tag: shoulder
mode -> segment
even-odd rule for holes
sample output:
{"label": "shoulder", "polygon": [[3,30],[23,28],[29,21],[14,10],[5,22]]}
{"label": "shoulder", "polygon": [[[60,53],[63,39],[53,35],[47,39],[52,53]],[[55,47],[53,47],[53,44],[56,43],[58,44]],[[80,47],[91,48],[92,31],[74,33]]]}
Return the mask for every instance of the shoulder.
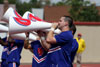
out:
{"label": "shoulder", "polygon": [[73,40],[73,36],[71,31],[67,31],[63,32],[59,33],[61,34],[55,35],[55,37],[57,42],[72,42]]}
{"label": "shoulder", "polygon": [[59,34],[55,36],[64,37],[73,37],[72,32],[70,31],[65,31],[63,32],[62,32]]}
{"label": "shoulder", "polygon": [[72,31],[63,31],[65,32],[61,32],[61,34],[72,34]]}
{"label": "shoulder", "polygon": [[82,37],[81,40],[82,41],[84,42],[85,41]]}

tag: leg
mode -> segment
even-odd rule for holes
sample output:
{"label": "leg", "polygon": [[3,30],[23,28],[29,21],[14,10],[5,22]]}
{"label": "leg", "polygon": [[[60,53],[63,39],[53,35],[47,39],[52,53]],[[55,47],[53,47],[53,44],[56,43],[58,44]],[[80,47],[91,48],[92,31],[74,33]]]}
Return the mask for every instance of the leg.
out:
{"label": "leg", "polygon": [[77,67],[81,67],[81,53],[78,53],[77,56]]}

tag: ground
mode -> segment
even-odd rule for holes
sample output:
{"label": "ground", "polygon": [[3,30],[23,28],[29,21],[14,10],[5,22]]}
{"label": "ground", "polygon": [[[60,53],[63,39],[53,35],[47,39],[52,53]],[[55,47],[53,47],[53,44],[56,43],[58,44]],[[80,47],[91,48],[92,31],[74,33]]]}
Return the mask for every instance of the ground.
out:
{"label": "ground", "polygon": [[[82,67],[100,67],[100,64],[82,64]],[[30,65],[22,65],[19,67],[33,67]],[[75,63],[73,67],[76,67],[76,65]]]}

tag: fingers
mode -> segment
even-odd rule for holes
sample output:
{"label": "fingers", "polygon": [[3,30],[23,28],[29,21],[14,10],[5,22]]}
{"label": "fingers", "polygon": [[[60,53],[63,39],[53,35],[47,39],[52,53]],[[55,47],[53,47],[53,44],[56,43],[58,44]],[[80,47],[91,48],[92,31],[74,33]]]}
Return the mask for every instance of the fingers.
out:
{"label": "fingers", "polygon": [[58,26],[58,23],[53,23],[52,26],[55,30]]}

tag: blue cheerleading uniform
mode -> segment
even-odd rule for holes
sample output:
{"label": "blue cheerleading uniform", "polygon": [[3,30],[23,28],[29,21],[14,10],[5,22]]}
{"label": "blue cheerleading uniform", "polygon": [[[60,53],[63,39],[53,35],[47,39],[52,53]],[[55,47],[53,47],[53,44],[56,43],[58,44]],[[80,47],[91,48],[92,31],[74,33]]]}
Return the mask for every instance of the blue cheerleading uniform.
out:
{"label": "blue cheerleading uniform", "polygon": [[40,41],[38,40],[34,41],[31,43],[31,46],[33,50],[33,56],[32,67],[44,67],[45,59],[46,59],[47,51],[45,51],[43,47],[41,45]]}
{"label": "blue cheerleading uniform", "polygon": [[[47,60],[46,60],[46,64],[48,64],[49,66],[48,67],[50,67],[50,65],[52,65],[52,67],[73,67],[73,65],[72,65],[72,61],[71,61],[71,49],[72,49],[72,43],[73,43],[73,35],[72,35],[72,31],[65,31],[65,32],[62,32],[59,34],[58,35],[55,35],[56,41],[58,42],[56,44],[52,45],[52,48],[49,51],[47,55]],[[48,62],[47,60],[49,60]],[[51,64],[49,65],[49,64]],[[45,66],[46,67],[46,66]]]}
{"label": "blue cheerleading uniform", "polygon": [[8,41],[8,47],[7,56],[8,54],[6,61],[8,63],[8,67],[19,67],[20,63],[21,56],[21,52],[24,45],[24,41],[22,40],[15,40],[15,42],[13,43],[9,43]]}
{"label": "blue cheerleading uniform", "polygon": [[[2,46],[5,48],[3,50],[1,60],[2,58],[1,67],[7,67],[7,61],[6,63],[7,55],[8,47],[6,46]],[[7,37],[6,37],[2,39],[5,43],[7,38]]]}
{"label": "blue cheerleading uniform", "polygon": [[77,39],[73,39],[73,41],[71,53],[71,60],[73,64],[74,59],[78,49],[78,44],[76,40]]}

